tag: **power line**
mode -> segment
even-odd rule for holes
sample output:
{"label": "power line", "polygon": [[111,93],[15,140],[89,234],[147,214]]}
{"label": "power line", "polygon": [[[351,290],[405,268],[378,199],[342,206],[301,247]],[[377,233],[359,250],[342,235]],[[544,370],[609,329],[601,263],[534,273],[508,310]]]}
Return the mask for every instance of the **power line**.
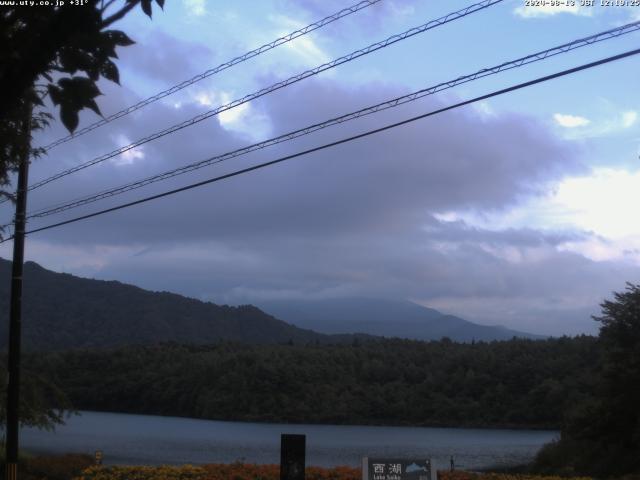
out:
{"label": "power line", "polygon": [[273,92],[330,69],[381,49],[401,41],[476,12],[503,1],[504,0],[484,0],[426,23],[420,26],[412,28],[402,33],[394,35],[344,56],[294,76],[224,105],[198,115],[190,119],[145,137],[135,142],[76,166],[53,175],[30,186],[28,190],[33,190],[66,176],[102,162],[149,142],[173,133],[238,106]]}
{"label": "power line", "polygon": [[325,26],[347,16],[380,2],[382,0],[365,0],[341,10],[320,20],[288,34],[241,55],[169,88],[83,128],[69,135],[62,137],[43,147],[47,151],[57,146],[76,138],[144,107],[202,80],[277,47]]}
{"label": "power line", "polygon": [[636,31],[640,29],[640,21],[638,21],[586,37],[491,67],[445,82],[402,96],[337,117],[318,123],[260,142],[158,174],[117,187],[41,209],[29,214],[27,218],[40,218],[78,207],[120,194],[221,162],[281,143],[301,137],[329,127],[402,105],[453,87],[508,70],[516,68],[549,58],[579,48]]}
{"label": "power line", "polygon": [[[457,108],[541,83],[635,55],[640,54],[640,49],[636,49],[627,52],[606,58],[525,82],[435,110],[391,124],[309,149],[266,162],[175,189],[95,212],[28,231],[26,235],[47,230],[76,222],[151,201],[185,191],[233,177],[312,153],[379,133]],[[0,242],[1,244],[13,238],[10,237]]]}

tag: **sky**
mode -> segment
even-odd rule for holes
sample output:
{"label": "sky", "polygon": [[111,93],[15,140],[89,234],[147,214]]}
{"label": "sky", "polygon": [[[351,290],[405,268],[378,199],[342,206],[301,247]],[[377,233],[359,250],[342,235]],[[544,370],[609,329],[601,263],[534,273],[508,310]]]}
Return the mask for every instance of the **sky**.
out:
{"label": "sky", "polygon": [[[410,300],[479,323],[550,335],[597,333],[599,304],[628,283],[640,283],[640,226],[636,212],[640,199],[640,57],[636,56],[453,110],[267,168],[141,205],[27,236],[26,257],[52,270],[174,292],[215,303],[242,304],[268,299],[328,299],[353,296]],[[486,9],[418,35],[262,97],[29,193],[29,212],[216,155],[464,75],[640,19],[640,7],[525,7],[522,0],[505,0]],[[137,10],[116,25],[137,42],[118,50],[121,86],[102,80],[99,106],[106,116],[350,5],[356,1],[285,0],[241,1],[167,0],[164,11],[155,7],[152,21]],[[469,1],[382,0],[375,5],[208,78],[121,119],[56,148],[30,166],[32,183],[218,106],[473,3]],[[331,142],[545,75],[637,48],[640,34],[636,32],[460,86],[420,100],[268,148],[103,201],[28,223],[36,228]],[[34,143],[42,146],[66,134],[59,122],[35,135]],[[82,113],[81,127],[100,119],[92,112]],[[2,223],[11,220],[10,204],[0,205]],[[0,245],[0,257],[11,258],[11,242]]]}

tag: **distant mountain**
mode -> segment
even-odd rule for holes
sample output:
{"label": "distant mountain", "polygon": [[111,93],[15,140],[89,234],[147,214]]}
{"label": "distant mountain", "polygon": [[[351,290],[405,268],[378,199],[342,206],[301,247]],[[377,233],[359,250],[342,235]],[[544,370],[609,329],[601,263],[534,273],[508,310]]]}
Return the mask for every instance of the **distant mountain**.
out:
{"label": "distant mountain", "polygon": [[[166,292],[153,292],[115,281],[104,281],[81,278],[72,275],[52,272],[33,262],[26,262],[24,268],[23,321],[23,345],[30,350],[53,350],[90,347],[107,347],[129,345],[146,345],[168,342],[206,344],[224,340],[258,344],[285,343],[291,340],[297,344],[310,342],[329,343],[352,342],[355,336],[328,336],[293,326],[277,319],[251,305],[235,307],[217,305]],[[0,351],[7,346],[11,262],[0,258]]]}
{"label": "distant mountain", "polygon": [[363,298],[343,298],[322,300],[293,300],[259,301],[255,302],[261,309],[296,326],[327,334],[365,333],[371,335],[423,340],[438,340],[445,336],[453,340],[465,342],[474,340],[478,341],[507,340],[513,337],[526,338],[544,338],[540,336],[508,329],[501,326],[488,326],[476,324],[455,316],[445,314],[434,309],[424,307],[408,301],[399,301]]}

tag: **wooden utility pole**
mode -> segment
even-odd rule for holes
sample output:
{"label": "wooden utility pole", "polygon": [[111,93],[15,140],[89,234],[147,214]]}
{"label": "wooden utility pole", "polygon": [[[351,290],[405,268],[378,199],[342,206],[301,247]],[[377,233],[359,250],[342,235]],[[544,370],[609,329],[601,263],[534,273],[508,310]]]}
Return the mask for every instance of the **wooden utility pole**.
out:
{"label": "wooden utility pole", "polygon": [[19,419],[21,335],[23,270],[28,178],[31,132],[31,121],[32,109],[29,104],[24,110],[24,116],[22,120],[21,139],[22,144],[19,153],[19,161],[18,180],[16,194],[16,206],[14,222],[13,255],[11,286],[9,338],[8,355],[7,417],[6,422],[6,480],[17,480],[17,472],[19,449]]}

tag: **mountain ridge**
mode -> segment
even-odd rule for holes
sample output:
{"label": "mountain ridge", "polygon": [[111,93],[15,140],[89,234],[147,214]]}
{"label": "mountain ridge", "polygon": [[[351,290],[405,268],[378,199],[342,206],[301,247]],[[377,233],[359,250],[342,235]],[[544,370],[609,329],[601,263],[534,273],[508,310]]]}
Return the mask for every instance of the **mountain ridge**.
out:
{"label": "mountain ridge", "polygon": [[[105,348],[129,345],[152,345],[167,342],[190,344],[208,344],[227,341],[255,344],[307,343],[334,344],[373,339],[380,336],[427,340],[439,340],[445,336],[455,341],[507,340],[515,336],[523,338],[542,338],[498,327],[483,326],[409,302],[374,299],[333,299],[331,306],[289,300],[284,302],[288,309],[277,308],[277,304],[228,306],[207,302],[165,291],[156,292],[113,280],[90,279],[51,271],[29,260],[24,266],[23,344],[27,350],[61,350],[73,348]],[[7,345],[11,261],[0,258],[0,349]]]}
{"label": "mountain ridge", "polygon": [[[127,345],[146,345],[171,342],[203,344],[230,341],[260,344],[295,342],[338,343],[352,340],[360,336],[330,336],[299,328],[277,319],[252,305],[235,307],[205,302],[168,292],[154,292],[120,282],[81,278],[70,274],[50,271],[34,262],[25,262],[23,296],[23,343],[28,350],[57,350],[73,348],[113,347]],[[0,287],[0,345],[7,345],[10,277],[11,262],[0,258]]]}
{"label": "mountain ridge", "polygon": [[514,330],[498,325],[482,325],[408,301],[366,298],[367,297],[345,297],[340,299],[310,300],[254,301],[257,306],[283,320],[302,328],[308,328],[321,333],[330,334],[366,333],[371,335],[429,341],[447,337],[452,340],[465,342],[474,341],[508,340],[514,337],[533,339],[541,339],[547,337]]}

